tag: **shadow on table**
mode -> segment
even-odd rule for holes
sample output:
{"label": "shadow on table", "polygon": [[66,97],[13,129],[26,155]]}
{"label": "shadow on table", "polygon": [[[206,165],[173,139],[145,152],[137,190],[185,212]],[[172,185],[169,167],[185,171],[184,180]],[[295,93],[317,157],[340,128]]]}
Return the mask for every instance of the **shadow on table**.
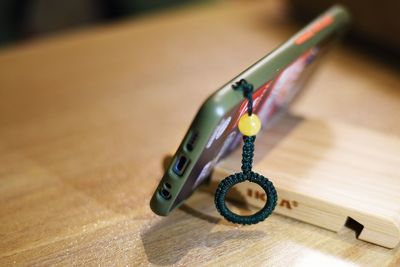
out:
{"label": "shadow on table", "polygon": [[[142,230],[141,236],[144,248],[149,262],[159,265],[168,265],[176,263],[180,260],[193,249],[200,248],[204,249],[211,248],[216,251],[223,242],[230,240],[250,241],[256,241],[265,237],[265,233],[261,231],[251,231],[238,229],[239,226],[234,225],[227,222],[217,215],[210,214],[209,210],[215,213],[213,206],[211,209],[209,204],[212,203],[209,196],[203,198],[200,196],[195,203],[185,204],[180,207],[180,210],[172,212],[168,217],[163,218],[147,228]],[[223,224],[228,224],[235,229],[229,230],[212,232],[213,227]],[[215,257],[215,253],[210,252],[208,257]],[[204,252],[201,256],[204,257]],[[207,259],[202,260],[207,261]]]}

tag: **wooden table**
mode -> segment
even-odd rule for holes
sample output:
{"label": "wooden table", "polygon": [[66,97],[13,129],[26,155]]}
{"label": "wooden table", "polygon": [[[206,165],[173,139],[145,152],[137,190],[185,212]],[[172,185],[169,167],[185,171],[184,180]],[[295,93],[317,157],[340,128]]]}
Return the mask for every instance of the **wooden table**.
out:
{"label": "wooden table", "polygon": [[[244,3],[238,2],[189,7],[101,27],[44,39],[3,49],[0,54],[0,265],[150,265],[260,265],[283,266],[318,264],[383,266],[400,264],[400,249],[391,250],[356,240],[352,231],[345,229],[338,234],[277,215],[258,225],[246,227],[233,226],[220,219],[215,210],[212,195],[197,192],[188,203],[164,219],[151,213],[148,202],[162,174],[162,160],[179,142],[200,104],[214,90],[290,36],[297,29],[283,19],[282,7],[278,1]],[[347,122],[400,136],[400,85],[399,72],[354,51],[342,48],[331,54],[310,84],[309,89],[293,108],[297,114]]]}

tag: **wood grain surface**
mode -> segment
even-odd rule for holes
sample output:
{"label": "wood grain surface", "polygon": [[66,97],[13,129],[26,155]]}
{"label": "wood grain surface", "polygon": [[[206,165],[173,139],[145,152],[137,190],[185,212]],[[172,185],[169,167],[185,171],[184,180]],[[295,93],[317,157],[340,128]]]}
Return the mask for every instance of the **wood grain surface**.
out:
{"label": "wood grain surface", "polygon": [[[348,266],[363,265],[371,266],[400,265],[399,247],[391,250],[356,240],[352,231],[344,231],[338,234],[277,215],[258,225],[247,227],[234,226],[220,219],[215,210],[212,197],[205,193],[196,193],[184,206],[165,218],[154,215],[149,208],[149,200],[162,174],[162,159],[172,148],[177,147],[197,109],[205,98],[218,87],[288,38],[297,28],[284,20],[282,7],[278,1],[225,3],[188,7],[101,27],[83,30],[2,49],[0,57],[0,266],[69,265],[135,266],[142,265],[189,265],[308,266],[313,263],[320,265]],[[398,72],[353,50],[340,48],[330,55],[309,85],[309,89],[293,107],[294,112],[310,117],[341,121],[362,126],[400,136],[400,85]]]}
{"label": "wood grain surface", "polygon": [[[298,118],[290,115],[282,116],[265,134],[259,135],[256,141],[256,151],[257,157],[253,163],[253,170],[264,175],[273,181],[278,193],[278,204],[274,212],[328,229],[339,233],[345,226],[355,230],[358,239],[389,248],[396,248],[400,241],[400,138],[343,123]],[[256,184],[248,182],[235,185],[231,199],[260,208],[265,205],[266,197],[264,191]],[[219,182],[226,177],[239,171],[243,152],[239,149],[217,165],[213,173],[212,181],[204,188],[213,194]]]}

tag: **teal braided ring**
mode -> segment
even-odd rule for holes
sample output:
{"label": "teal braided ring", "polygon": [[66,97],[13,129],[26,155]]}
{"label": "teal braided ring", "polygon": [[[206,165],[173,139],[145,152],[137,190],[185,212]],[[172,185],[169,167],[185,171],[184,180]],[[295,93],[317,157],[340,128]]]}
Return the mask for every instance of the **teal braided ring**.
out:
{"label": "teal braided ring", "polygon": [[[266,219],[273,211],[275,209],[277,202],[277,193],[275,188],[271,181],[270,181],[265,177],[257,173],[251,171],[244,173],[242,172],[231,175],[222,180],[217,189],[215,195],[215,204],[218,211],[223,217],[229,221],[234,223],[246,225],[255,224]],[[241,216],[234,213],[226,206],[225,199],[229,189],[235,185],[245,181],[252,182],[258,184],[264,190],[267,197],[267,200],[263,208],[256,213],[252,215],[248,216]]]}

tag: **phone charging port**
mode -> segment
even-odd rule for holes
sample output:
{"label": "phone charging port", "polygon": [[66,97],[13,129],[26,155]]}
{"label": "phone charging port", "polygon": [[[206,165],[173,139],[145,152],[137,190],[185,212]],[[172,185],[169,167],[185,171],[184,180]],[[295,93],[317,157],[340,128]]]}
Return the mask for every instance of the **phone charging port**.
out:
{"label": "phone charging port", "polygon": [[180,155],[175,162],[173,169],[174,173],[180,176],[184,173],[190,161],[186,156],[182,155]]}

